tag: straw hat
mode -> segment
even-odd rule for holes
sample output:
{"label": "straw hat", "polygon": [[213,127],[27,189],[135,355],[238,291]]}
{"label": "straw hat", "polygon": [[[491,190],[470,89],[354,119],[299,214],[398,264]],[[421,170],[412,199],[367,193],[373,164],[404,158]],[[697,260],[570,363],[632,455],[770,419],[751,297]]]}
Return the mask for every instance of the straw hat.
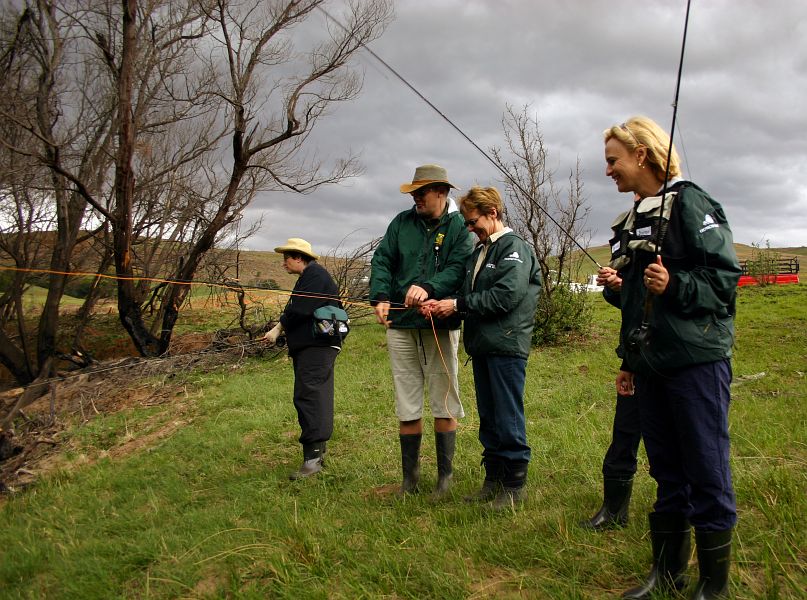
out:
{"label": "straw hat", "polygon": [[401,193],[405,194],[409,194],[424,186],[437,183],[447,184],[450,188],[459,189],[448,181],[447,173],[446,169],[438,165],[430,164],[417,167],[411,184],[405,183],[400,186]]}
{"label": "straw hat", "polygon": [[319,258],[318,254],[313,253],[311,244],[302,238],[289,238],[285,245],[277,247],[273,250],[278,253],[296,252],[307,256],[315,260]]}

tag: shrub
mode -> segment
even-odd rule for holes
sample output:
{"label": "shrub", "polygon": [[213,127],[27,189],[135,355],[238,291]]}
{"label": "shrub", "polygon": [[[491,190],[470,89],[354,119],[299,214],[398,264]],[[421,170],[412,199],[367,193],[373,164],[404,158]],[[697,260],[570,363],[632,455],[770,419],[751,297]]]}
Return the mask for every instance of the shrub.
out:
{"label": "shrub", "polygon": [[580,290],[573,290],[569,286],[559,285],[540,296],[536,314],[532,341],[534,346],[555,344],[573,335],[587,332],[592,322],[592,307],[588,297],[588,292]]}
{"label": "shrub", "polygon": [[760,244],[752,244],[752,250],[751,257],[747,263],[748,274],[756,279],[759,286],[765,286],[775,282],[778,271],[779,254],[770,248],[770,242],[766,240],[766,245],[763,249]]}
{"label": "shrub", "polygon": [[[85,299],[89,294],[93,285],[94,277],[77,277],[70,280],[65,287],[65,294],[76,298]],[[97,297],[102,298],[110,298],[115,296],[116,292],[116,286],[114,281],[107,279],[102,279],[98,284]]]}
{"label": "shrub", "polygon": [[262,289],[272,290],[276,290],[280,289],[280,285],[275,279],[271,278],[261,280],[261,279],[256,280],[255,283],[256,286]]}

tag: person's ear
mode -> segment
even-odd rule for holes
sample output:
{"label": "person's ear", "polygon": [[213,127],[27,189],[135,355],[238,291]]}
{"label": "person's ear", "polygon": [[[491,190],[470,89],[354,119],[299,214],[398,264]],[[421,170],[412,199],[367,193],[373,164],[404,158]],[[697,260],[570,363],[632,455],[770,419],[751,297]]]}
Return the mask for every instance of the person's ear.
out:
{"label": "person's ear", "polygon": [[643,165],[646,161],[647,157],[647,148],[643,146],[638,146],[635,151],[636,158],[639,165]]}

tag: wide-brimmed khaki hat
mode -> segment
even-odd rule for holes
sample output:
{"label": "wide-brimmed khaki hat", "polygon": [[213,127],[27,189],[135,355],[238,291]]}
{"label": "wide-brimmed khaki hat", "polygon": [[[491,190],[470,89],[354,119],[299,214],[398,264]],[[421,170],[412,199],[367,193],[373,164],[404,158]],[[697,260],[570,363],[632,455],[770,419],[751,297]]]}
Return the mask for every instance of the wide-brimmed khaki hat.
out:
{"label": "wide-brimmed khaki hat", "polygon": [[405,183],[400,186],[401,193],[405,194],[409,194],[427,185],[438,183],[447,184],[450,188],[459,189],[448,181],[447,173],[446,169],[438,165],[428,164],[416,168],[411,184]]}
{"label": "wide-brimmed khaki hat", "polygon": [[289,238],[285,245],[277,247],[273,250],[278,253],[296,252],[307,256],[315,260],[319,258],[318,254],[313,253],[311,244],[302,238]]}

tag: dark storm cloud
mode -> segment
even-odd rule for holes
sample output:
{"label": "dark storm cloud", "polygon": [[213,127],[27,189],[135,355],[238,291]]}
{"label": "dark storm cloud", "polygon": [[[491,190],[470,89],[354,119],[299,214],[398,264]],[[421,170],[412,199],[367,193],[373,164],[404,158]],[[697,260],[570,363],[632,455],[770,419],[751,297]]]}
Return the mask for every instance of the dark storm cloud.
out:
{"label": "dark storm cloud", "polygon": [[[539,121],[559,185],[564,183],[579,157],[591,212],[588,223],[595,244],[605,243],[613,216],[631,201],[605,177],[601,131],[633,114],[645,114],[670,129],[686,2],[586,1],[438,1],[400,0],[396,6],[396,19],[371,47],[483,148],[502,144],[501,117],[508,103],[518,109],[527,104]],[[807,83],[807,4],[787,1],[695,0],[692,4],[675,139],[687,174],[725,206],[738,242],[807,246],[807,113],[803,108]],[[351,149],[360,154],[365,174],[342,185],[323,188],[310,195],[270,194],[255,201],[246,219],[264,214],[264,226],[249,246],[265,250],[293,235],[307,238],[321,253],[340,244],[354,246],[381,234],[394,214],[412,204],[397,188],[411,178],[416,165],[433,161],[447,166],[451,180],[464,189],[476,183],[501,185],[501,176],[488,161],[425,104],[365,52],[356,63],[366,76],[361,98],[337,108],[310,139],[321,156],[336,158]]]}

